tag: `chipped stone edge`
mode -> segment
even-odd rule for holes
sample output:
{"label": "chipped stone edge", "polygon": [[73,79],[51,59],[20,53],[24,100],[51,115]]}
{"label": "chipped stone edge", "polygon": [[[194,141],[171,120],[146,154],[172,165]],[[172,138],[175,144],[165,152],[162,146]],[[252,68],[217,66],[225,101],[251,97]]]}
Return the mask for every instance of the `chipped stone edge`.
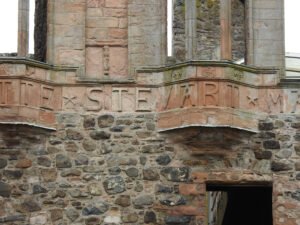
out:
{"label": "chipped stone edge", "polygon": [[174,130],[179,129],[195,127],[201,127],[218,128],[228,128],[237,129],[243,131],[254,133],[258,133],[260,131],[253,129],[249,129],[235,126],[225,125],[215,125],[209,124],[205,125],[201,124],[188,124],[190,125],[185,125],[169,128],[162,129],[158,129],[158,132],[165,132]]}
{"label": "chipped stone edge", "polygon": [[35,124],[26,122],[0,122],[0,125],[24,125],[32,127],[40,128],[52,131],[56,131],[57,129],[55,128],[46,126],[40,125]]}

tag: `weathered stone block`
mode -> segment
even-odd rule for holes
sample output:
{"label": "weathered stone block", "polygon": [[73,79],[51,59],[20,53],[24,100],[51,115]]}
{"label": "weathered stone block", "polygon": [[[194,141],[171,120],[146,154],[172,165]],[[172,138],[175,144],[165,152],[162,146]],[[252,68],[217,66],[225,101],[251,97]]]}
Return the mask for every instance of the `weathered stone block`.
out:
{"label": "weathered stone block", "polygon": [[138,177],[139,173],[139,170],[136,168],[131,167],[133,168],[129,168],[124,172],[128,175],[126,176],[133,177]]}
{"label": "weathered stone block", "polygon": [[0,196],[5,197],[10,197],[11,191],[12,191],[12,187],[8,184],[1,181],[0,182]]}
{"label": "weathered stone block", "polygon": [[103,116],[99,116],[98,119],[98,126],[101,128],[111,127],[113,124],[115,119],[114,118],[112,115],[101,115]]}
{"label": "weathered stone block", "polygon": [[6,159],[2,159],[1,157],[0,162],[0,169],[2,169],[6,167],[7,165],[7,160]]}
{"label": "weathered stone block", "polygon": [[32,192],[33,194],[37,194],[46,193],[48,192],[48,190],[40,185],[36,184],[37,185],[33,185]]}
{"label": "weathered stone block", "polygon": [[186,203],[186,199],[179,195],[166,195],[164,196],[159,200],[162,205],[170,206],[185,205]]}
{"label": "weathered stone block", "polygon": [[185,167],[175,168],[177,167],[166,167],[161,170],[161,173],[167,180],[175,182],[184,182],[188,181],[189,177],[189,168]]}
{"label": "weathered stone block", "polygon": [[168,224],[173,224],[171,225],[178,224],[180,225],[183,224],[181,225],[185,224],[189,224],[191,220],[191,217],[189,216],[168,216],[166,217],[165,218],[165,223]]}
{"label": "weathered stone block", "polygon": [[17,211],[25,213],[40,211],[41,209],[40,205],[33,199],[31,198],[27,198],[29,199],[25,199],[17,208]]}
{"label": "weathered stone block", "polygon": [[79,214],[76,209],[72,208],[67,208],[66,210],[65,208],[65,213],[68,219],[72,222],[76,220],[79,216]]}
{"label": "weathered stone block", "polygon": [[103,187],[104,185],[105,191],[109,194],[115,194],[124,192],[126,190],[125,185],[125,183],[122,177],[121,176],[117,176],[115,177],[111,177],[107,179],[103,182]]}
{"label": "weathered stone block", "polygon": [[292,169],[294,167],[288,162],[272,161],[271,164],[271,169],[276,172],[283,171],[287,171]]}
{"label": "weathered stone block", "polygon": [[259,130],[268,131],[274,129],[274,126],[272,122],[260,122],[258,125]]}
{"label": "weathered stone block", "polygon": [[38,157],[37,160],[37,164],[41,166],[48,167],[50,167],[52,163],[51,164],[51,159],[49,157],[45,156],[40,156],[42,157]]}
{"label": "weathered stone block", "polygon": [[56,155],[56,167],[59,168],[70,168],[72,167],[72,163],[70,158],[68,156],[60,154]]}
{"label": "weathered stone block", "polygon": [[4,170],[3,175],[9,179],[20,179],[23,175],[23,171],[19,170]]}
{"label": "weathered stone block", "polygon": [[[88,206],[84,208],[83,207],[82,214],[83,216],[98,215],[102,214],[103,213],[105,212],[97,207],[91,205],[89,206]],[[108,208],[109,207],[107,207],[106,212]]]}
{"label": "weathered stone block", "polygon": [[144,169],[143,172],[143,179],[146,180],[155,181],[160,179],[160,178],[159,174],[157,170],[153,168],[146,168],[148,169]]}
{"label": "weathered stone block", "polygon": [[22,159],[18,160],[15,167],[17,168],[21,168],[25,169],[31,167],[32,165],[32,161],[29,159]]}
{"label": "weathered stone block", "polygon": [[138,221],[138,217],[139,218],[137,213],[123,213],[121,219],[124,223],[135,223]]}
{"label": "weathered stone block", "polygon": [[73,129],[68,129],[66,132],[67,138],[71,140],[82,140],[83,138],[82,134],[78,131]]}
{"label": "weathered stone block", "polygon": [[263,147],[267,149],[275,149],[273,150],[277,149],[280,149],[280,143],[278,141],[274,140],[267,140],[263,142]]}
{"label": "weathered stone block", "polygon": [[117,197],[115,201],[115,204],[119,205],[123,207],[127,207],[131,205],[131,199],[129,195],[121,195]]}
{"label": "weathered stone block", "polygon": [[141,195],[134,199],[133,203],[136,208],[143,208],[144,206],[148,206],[153,204],[154,200],[152,195]]}
{"label": "weathered stone block", "polygon": [[165,154],[163,155],[161,155],[156,158],[156,162],[160,165],[168,165],[171,161],[172,160],[170,156]]}
{"label": "weathered stone block", "polygon": [[152,211],[146,211],[144,217],[144,223],[148,224],[149,223],[156,223],[157,219],[156,221],[156,214]]}
{"label": "weathered stone block", "polygon": [[98,130],[94,131],[91,131],[90,133],[90,137],[95,140],[101,140],[110,139],[111,135],[110,133],[103,131]]}

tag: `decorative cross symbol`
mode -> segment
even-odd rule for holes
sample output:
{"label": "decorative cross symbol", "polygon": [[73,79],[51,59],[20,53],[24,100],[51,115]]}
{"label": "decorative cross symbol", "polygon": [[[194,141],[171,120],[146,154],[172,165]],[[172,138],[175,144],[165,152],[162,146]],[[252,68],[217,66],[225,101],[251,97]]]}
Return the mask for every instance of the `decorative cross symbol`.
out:
{"label": "decorative cross symbol", "polygon": [[65,103],[64,103],[66,107],[69,103],[72,104],[74,106],[75,106],[75,102],[72,100],[74,100],[78,97],[74,96],[69,96],[71,97],[67,96],[62,97],[65,99]]}
{"label": "decorative cross symbol", "polygon": [[256,106],[258,99],[258,97],[248,96],[247,95],[248,101],[248,103],[253,105]]}

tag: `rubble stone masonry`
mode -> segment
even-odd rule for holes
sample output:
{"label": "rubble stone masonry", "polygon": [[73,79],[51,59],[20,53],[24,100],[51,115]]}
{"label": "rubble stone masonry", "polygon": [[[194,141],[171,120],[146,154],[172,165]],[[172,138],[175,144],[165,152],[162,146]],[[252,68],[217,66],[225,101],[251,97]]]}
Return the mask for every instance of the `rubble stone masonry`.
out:
{"label": "rubble stone masonry", "polygon": [[26,126],[1,125],[0,140],[0,178],[0,192],[1,198],[0,223],[9,224],[163,224],[195,224],[205,224],[205,196],[206,182],[237,183],[268,183],[273,185],[274,224],[298,224],[299,220],[300,140],[299,135],[300,119],[296,116],[273,116],[259,122],[259,133],[254,133],[226,128],[188,128],[160,133],[156,131],[156,116],[152,114],[130,114],[118,115],[114,114],[86,115],[70,113],[63,113],[56,115],[59,126],[56,133]]}

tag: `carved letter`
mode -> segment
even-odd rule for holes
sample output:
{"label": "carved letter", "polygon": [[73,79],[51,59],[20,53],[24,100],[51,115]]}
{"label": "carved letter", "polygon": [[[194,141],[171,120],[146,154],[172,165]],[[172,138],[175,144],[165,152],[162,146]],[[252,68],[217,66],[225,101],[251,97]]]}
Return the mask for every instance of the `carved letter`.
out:
{"label": "carved letter", "polygon": [[191,87],[195,85],[193,84],[183,84],[185,85],[181,85],[181,87],[183,90],[182,98],[180,107],[182,107],[180,108],[184,107],[185,103],[185,101],[189,99],[192,106],[196,106],[195,105],[192,98],[192,94]]}
{"label": "carved letter", "polygon": [[12,82],[0,82],[0,104],[7,105],[10,100],[9,97],[9,92],[12,91]]}
{"label": "carved letter", "polygon": [[[137,88],[136,91],[136,111],[151,111],[151,107],[147,104],[149,104],[148,99],[149,98],[141,97],[140,94],[143,93],[147,93],[151,94],[151,89],[149,88]],[[142,104],[143,102],[145,106],[144,107],[139,104]]]}
{"label": "carved letter", "polygon": [[29,105],[30,100],[32,96],[32,92],[33,91],[29,90],[33,88],[33,84],[31,83],[26,82],[22,82],[21,85],[21,105]]}
{"label": "carved letter", "polygon": [[234,85],[227,85],[228,88],[227,93],[226,100],[227,102],[227,106],[233,108],[239,108],[239,97],[240,99],[239,92],[239,87]]}
{"label": "carved letter", "polygon": [[104,74],[105,76],[109,76],[109,69],[110,71],[109,62],[109,46],[104,46],[103,51],[103,62]]}
{"label": "carved letter", "polygon": [[171,97],[172,92],[173,88],[174,85],[171,85],[170,90],[167,95],[167,97],[165,101],[165,104],[164,109],[167,110]]}
{"label": "carved letter", "polygon": [[291,90],[292,94],[296,94],[296,99],[295,99],[293,108],[291,113],[295,113],[297,109],[297,105],[300,104],[300,95],[298,91],[292,91]]}
{"label": "carved letter", "polygon": [[41,101],[41,106],[39,107],[52,110],[55,108],[52,105],[53,101],[53,97],[54,89],[50,87],[44,86],[42,86]]}
{"label": "carved letter", "polygon": [[93,106],[86,105],[85,107],[86,111],[98,111],[102,110],[103,106],[102,102],[99,99],[99,95],[98,98],[94,94],[103,92],[101,88],[91,88],[93,89],[88,89],[86,95],[87,95],[87,99],[92,102],[96,104]]}
{"label": "carved letter", "polygon": [[205,82],[204,85],[204,105],[213,105],[218,106],[219,102],[219,98],[218,95],[219,91],[219,87],[218,83],[209,82]]}
{"label": "carved letter", "polygon": [[277,106],[278,102],[279,103],[280,111],[280,113],[283,113],[283,96],[280,94],[277,95],[277,97],[273,97],[275,96],[271,93],[269,95],[269,99],[268,103],[269,113],[273,112],[272,111],[272,107],[270,106],[274,105],[272,106]]}
{"label": "carved letter", "polygon": [[122,112],[123,111],[122,96],[122,92],[128,92],[128,89],[126,88],[113,88],[113,90],[111,91],[119,93],[118,94],[118,95],[117,102],[118,100],[117,106],[118,104],[117,110],[118,112]]}

